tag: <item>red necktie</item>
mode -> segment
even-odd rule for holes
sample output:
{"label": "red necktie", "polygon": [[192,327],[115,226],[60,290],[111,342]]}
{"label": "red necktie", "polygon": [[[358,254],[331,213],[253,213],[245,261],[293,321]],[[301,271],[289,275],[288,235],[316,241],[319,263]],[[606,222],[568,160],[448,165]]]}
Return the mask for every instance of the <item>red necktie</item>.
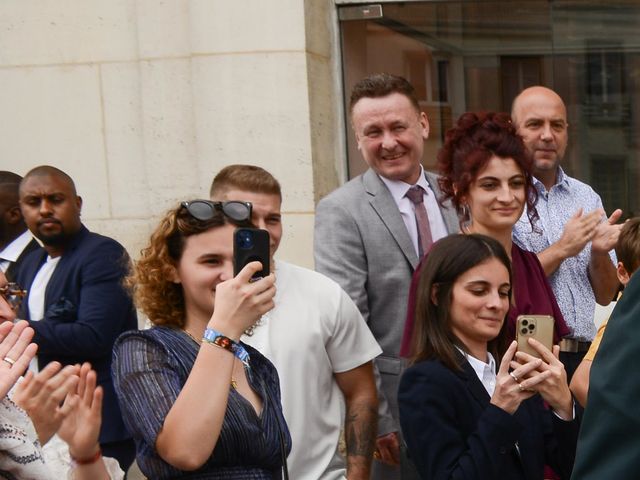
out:
{"label": "red necktie", "polygon": [[419,256],[422,257],[429,249],[433,241],[432,238],[427,211],[423,199],[424,189],[418,185],[414,185],[407,191],[406,196],[414,204],[416,221],[418,229],[418,234]]}

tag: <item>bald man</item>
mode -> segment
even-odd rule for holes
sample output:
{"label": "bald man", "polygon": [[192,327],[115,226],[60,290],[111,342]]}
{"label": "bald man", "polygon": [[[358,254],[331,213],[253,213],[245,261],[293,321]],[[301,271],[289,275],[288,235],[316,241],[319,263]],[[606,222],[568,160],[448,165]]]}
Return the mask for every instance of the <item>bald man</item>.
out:
{"label": "bald man", "polygon": [[137,328],[137,318],[131,299],[121,283],[128,270],[128,257],[123,247],[114,240],[89,231],[81,222],[82,199],[77,194],[73,180],[64,172],[52,166],[41,166],[33,169],[24,176],[19,189],[21,211],[28,228],[44,245],[44,249],[28,254],[18,273],[18,283],[29,291],[19,310],[19,318],[25,318],[35,331],[34,342],[38,344],[38,366],[42,369],[48,362],[57,361],[64,365],[90,362],[97,373],[98,383],[104,390],[100,443],[103,454],[117,459],[125,472],[135,458],[135,445],[124,425],[111,378],[111,358],[114,340],[124,331]]}
{"label": "bald man", "polygon": [[606,218],[600,196],[588,185],[567,175],[560,166],[568,144],[568,128],[566,108],[562,99],[553,91],[545,87],[535,86],[526,89],[517,96],[512,105],[512,118],[533,160],[534,185],[540,196],[536,207],[540,217],[537,232],[531,230],[525,211],[514,229],[514,240],[520,247],[536,253],[549,279],[565,319],[572,332],[570,336],[561,342],[561,357],[570,379],[593,339],[596,332],[594,321],[595,304],[607,305],[614,297],[619,286],[615,267],[616,261],[613,249],[617,241],[621,225],[615,224],[622,214],[621,210],[615,210],[610,217]]}
{"label": "bald man", "polygon": [[6,171],[0,171],[0,269],[5,275],[9,282],[13,282],[16,276],[20,265],[27,254],[36,249],[40,248],[39,244],[35,241],[26,226],[19,207],[19,187],[22,177],[12,172]]}

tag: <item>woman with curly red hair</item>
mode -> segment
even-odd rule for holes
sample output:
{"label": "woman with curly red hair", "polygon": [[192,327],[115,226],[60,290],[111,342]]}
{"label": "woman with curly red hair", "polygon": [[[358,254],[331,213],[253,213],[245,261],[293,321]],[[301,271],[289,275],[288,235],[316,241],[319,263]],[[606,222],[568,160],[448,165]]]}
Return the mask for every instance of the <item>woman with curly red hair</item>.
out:
{"label": "woman with curly red hair", "polygon": [[[484,234],[499,241],[511,259],[513,271],[513,300],[507,318],[508,338],[515,338],[515,322],[518,315],[525,314],[552,315],[555,321],[555,342],[570,333],[541,265],[535,254],[521,249],[511,241],[513,228],[525,209],[532,228],[536,228],[537,213],[535,209],[538,194],[532,183],[531,160],[507,113],[476,113],[468,112],[461,116],[454,127],[446,133],[445,142],[438,155],[438,165],[441,175],[440,184],[443,194],[442,202],[450,200],[459,214],[462,232]],[[417,284],[421,265],[414,272],[409,299],[407,318],[400,354],[407,357],[411,355]]]}
{"label": "woman with curly red hair", "polygon": [[291,445],[290,436],[281,410],[278,374],[273,365],[256,350],[239,341],[240,336],[274,306],[275,279],[273,274],[255,281],[250,280],[262,267],[260,262],[251,262],[233,277],[233,235],[236,227],[249,222],[252,205],[244,202],[212,202],[205,199],[186,202],[168,212],[157,227],[129,279],[137,306],[145,312],[154,325],[151,329],[132,332],[120,336],[114,347],[113,378],[125,421],[136,442],[138,466],[148,478],[241,479],[266,480],[286,475],[286,458]]}

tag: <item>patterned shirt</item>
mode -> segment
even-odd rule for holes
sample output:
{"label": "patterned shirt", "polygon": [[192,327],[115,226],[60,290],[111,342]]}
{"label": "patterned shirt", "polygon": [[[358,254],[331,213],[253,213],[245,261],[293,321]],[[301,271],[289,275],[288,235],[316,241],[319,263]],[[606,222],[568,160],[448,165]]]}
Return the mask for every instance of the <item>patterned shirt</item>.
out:
{"label": "patterned shirt", "polygon": [[[542,182],[534,178],[534,185],[538,192],[539,198],[536,207],[539,217],[537,225],[539,232],[533,232],[525,211],[514,227],[513,241],[522,248],[537,254],[546,249],[561,238],[565,224],[582,207],[584,215],[603,206],[600,197],[591,187],[567,175],[559,168],[556,183],[548,192]],[[591,255],[591,243],[588,243],[578,255],[565,259],[549,278],[551,285],[567,324],[573,333],[569,337],[582,341],[592,341],[597,330],[594,323],[595,297],[588,275],[588,271]],[[614,250],[609,253],[613,264],[617,263]]]}

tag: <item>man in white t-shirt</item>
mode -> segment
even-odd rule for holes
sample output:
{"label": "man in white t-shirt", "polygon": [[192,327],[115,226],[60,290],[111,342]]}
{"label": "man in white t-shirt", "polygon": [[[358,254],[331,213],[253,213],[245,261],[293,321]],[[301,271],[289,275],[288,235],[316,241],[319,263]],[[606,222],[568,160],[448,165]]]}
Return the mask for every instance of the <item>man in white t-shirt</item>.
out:
{"label": "man in white t-shirt", "polygon": [[[280,377],[283,409],[294,444],[288,460],[290,478],[300,480],[369,479],[371,463],[377,431],[377,396],[371,361],[382,352],[354,303],[338,284],[323,275],[311,270],[273,259],[282,235],[280,185],[272,175],[260,167],[245,165],[232,165],[221,170],[213,180],[210,195],[216,201],[240,200],[253,203],[252,220],[257,227],[269,230],[272,262],[276,277],[275,308],[260,320],[250,335],[244,335],[242,340],[255,347],[275,364]],[[343,426],[345,431],[346,457],[340,451],[340,433]]]}

